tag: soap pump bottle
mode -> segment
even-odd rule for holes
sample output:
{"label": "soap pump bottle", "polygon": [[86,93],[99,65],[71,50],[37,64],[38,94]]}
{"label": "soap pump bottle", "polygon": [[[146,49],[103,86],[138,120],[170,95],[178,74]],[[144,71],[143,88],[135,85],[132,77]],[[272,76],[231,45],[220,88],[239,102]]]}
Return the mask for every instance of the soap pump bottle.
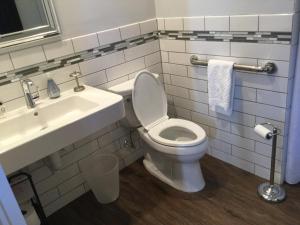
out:
{"label": "soap pump bottle", "polygon": [[48,79],[47,82],[47,93],[50,99],[54,99],[60,97],[60,89],[53,79],[51,78],[49,74],[47,74]]}

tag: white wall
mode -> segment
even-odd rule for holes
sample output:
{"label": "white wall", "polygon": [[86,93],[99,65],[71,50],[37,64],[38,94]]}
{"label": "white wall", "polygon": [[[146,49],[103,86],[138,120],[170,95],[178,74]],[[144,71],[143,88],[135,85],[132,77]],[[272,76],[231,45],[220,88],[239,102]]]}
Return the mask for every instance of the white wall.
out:
{"label": "white wall", "polygon": [[154,0],[62,0],[54,0],[57,12],[61,25],[63,33],[63,38],[67,38],[98,31],[140,21],[156,17],[155,16],[155,7]]}
{"label": "white wall", "polygon": [[156,11],[157,17],[182,17],[191,16],[214,15],[231,15],[254,14],[266,14],[289,13],[294,12],[294,4],[295,0],[208,0],[155,0],[156,4]]}

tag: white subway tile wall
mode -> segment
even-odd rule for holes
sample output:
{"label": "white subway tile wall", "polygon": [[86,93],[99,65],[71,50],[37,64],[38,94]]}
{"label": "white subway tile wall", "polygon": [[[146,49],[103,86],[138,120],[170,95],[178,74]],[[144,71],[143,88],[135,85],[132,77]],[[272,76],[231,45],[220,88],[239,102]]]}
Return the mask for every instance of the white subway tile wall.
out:
{"label": "white subway tile wall", "polygon": [[80,52],[86,50],[95,48],[99,46],[99,41],[96,33],[92,33],[94,34],[90,34],[74,38],[72,39],[73,43],[75,52]]}
{"label": "white subway tile wall", "polygon": [[230,16],[230,31],[258,31],[259,24],[258,15],[246,16],[241,15],[243,16]]}
{"label": "white subway tile wall", "polygon": [[238,57],[246,57],[253,58],[266,59],[270,59],[288,61],[290,56],[290,45],[274,44],[251,43],[231,43],[231,56]]}
{"label": "white subway tile wall", "polygon": [[149,32],[157,31],[158,27],[157,29],[157,20],[155,19],[150,19],[152,20],[148,20],[140,23],[141,34],[143,35],[144,34],[151,33]]}
{"label": "white subway tile wall", "polygon": [[0,73],[1,73],[15,69],[13,67],[13,65],[9,54],[2,54],[4,55],[0,55]]}
{"label": "white subway tile wall", "polygon": [[[210,141],[209,154],[226,162],[264,178],[268,178],[271,147],[271,143],[256,136],[253,131],[254,124],[269,121],[283,129],[278,141],[276,176],[276,181],[281,182],[283,177],[282,168],[285,163],[281,161],[284,155],[284,146],[286,123],[286,116],[288,111],[287,100],[290,96],[288,86],[292,81],[291,77],[290,44],[235,43],[237,42],[174,40],[162,39],[142,44],[134,47],[82,62],[53,71],[50,74],[62,90],[71,89],[75,85],[68,75],[73,71],[81,71],[80,81],[95,87],[105,89],[111,86],[133,78],[137,71],[144,69],[161,74],[167,95],[171,115],[188,119],[200,124],[207,133]],[[292,30],[291,15],[251,15],[243,16],[172,18],[160,18],[83,36],[64,41],[31,48],[6,54],[0,56],[0,73],[25,67],[52,59],[97,47],[140,35],[154,30],[231,31],[255,31],[259,30],[284,32]],[[136,150],[123,148],[123,139],[128,138],[129,130],[120,127],[117,123],[98,132],[65,148],[60,151],[65,166],[62,170],[54,172],[49,170],[44,159],[29,166],[26,169],[33,174],[44,207],[48,216],[90,189],[82,176],[78,162],[84,158],[105,152],[111,152],[119,156],[121,168],[125,167],[143,155],[144,146],[135,135],[134,141],[138,147]],[[216,58],[252,65],[261,65],[269,61],[275,61],[278,70],[272,75],[235,72],[236,80],[234,110],[233,115],[229,117],[217,114],[209,109],[208,102],[206,67],[192,66],[189,61],[191,54],[197,54],[201,59],[206,60]],[[6,94],[0,96],[0,101],[4,102],[8,111],[15,109],[25,104],[19,81],[0,87],[0,92]],[[39,85],[45,97],[46,79],[45,75],[30,77]]]}
{"label": "white subway tile wall", "polygon": [[[229,56],[230,54],[230,43],[228,42],[217,42],[197,41],[186,41],[186,50],[187,53],[192,53],[201,54],[214,55]],[[181,42],[185,42],[185,41],[181,41]],[[231,43],[234,44],[236,43]],[[232,47],[231,50],[233,49]]]}
{"label": "white subway tile wall", "polygon": [[185,42],[180,40],[160,40],[160,49],[163,51],[168,51],[181,52],[185,52]]}
{"label": "white subway tile wall", "polygon": [[152,41],[154,42],[149,42],[145,44],[141,45],[131,48],[124,50],[125,59],[129,61],[140,57],[146,55],[150,54],[154,52],[156,52],[160,50],[159,45],[159,41]]}
{"label": "white subway tile wall", "polygon": [[260,15],[259,18],[259,30],[262,31],[274,31],[287,32],[291,32],[292,30],[292,23],[293,21],[292,14],[283,14],[279,15]]}
{"label": "white subway tile wall", "polygon": [[43,46],[46,58],[49,60],[57,58],[64,56],[73,54],[74,52],[74,50],[73,45],[71,40],[63,40],[65,41],[51,43]]}
{"label": "white subway tile wall", "polygon": [[21,68],[24,67],[31,65],[40,63],[46,61],[46,59],[42,46],[38,46],[29,48],[23,50],[10,53],[11,59],[12,59],[12,63],[15,69]]}
{"label": "white subway tile wall", "polygon": [[[203,127],[207,132],[210,142],[209,154],[213,156],[245,170],[267,179],[269,178],[271,150],[271,142],[258,137],[253,130],[254,124],[269,121],[283,130],[278,139],[276,174],[276,182],[282,182],[284,163],[281,161],[284,155],[285,124],[286,116],[288,109],[287,100],[290,95],[288,88],[291,64],[290,60],[291,44],[273,44],[238,42],[215,41],[173,40],[164,38],[160,40],[164,80],[166,93],[168,94],[169,104],[175,107],[175,113],[179,117],[194,121]],[[270,61],[274,62],[278,68],[272,76],[261,73],[248,73],[239,71],[235,72],[236,79],[234,109],[233,115],[229,117],[217,114],[209,110],[207,90],[207,67],[191,66],[189,59],[192,54],[196,54],[202,60],[214,59],[231,60],[237,63],[249,65],[262,65]],[[227,17],[205,17],[203,25],[207,31],[257,31],[290,32],[292,28],[291,15],[270,15],[266,18],[258,15],[240,15]],[[184,30],[202,30],[202,18],[192,17],[190,18],[183,18]],[[159,23],[163,24],[162,18]],[[170,20],[166,18],[165,22]]]}
{"label": "white subway tile wall", "polygon": [[229,31],[229,16],[206,16],[205,19],[205,30],[208,31]]}
{"label": "white subway tile wall", "polygon": [[123,40],[133,37],[140,35],[141,35],[140,25],[137,23],[133,24],[132,24],[125,26],[121,27],[120,30],[121,32],[121,36],[122,40]]}
{"label": "white subway tile wall", "polygon": [[179,30],[183,30],[183,18],[169,18],[165,19],[165,30],[172,30],[176,31]]}
{"label": "white subway tile wall", "polygon": [[101,45],[105,45],[116,42],[121,41],[121,36],[119,28],[115,28],[117,29],[112,29],[104,31],[97,33],[100,44]]}
{"label": "white subway tile wall", "polygon": [[157,22],[158,30],[165,30],[165,20],[162,18],[157,18]]}
{"label": "white subway tile wall", "polygon": [[204,17],[192,17],[188,18],[184,18],[184,30],[199,31],[203,31],[205,30],[204,21]]}

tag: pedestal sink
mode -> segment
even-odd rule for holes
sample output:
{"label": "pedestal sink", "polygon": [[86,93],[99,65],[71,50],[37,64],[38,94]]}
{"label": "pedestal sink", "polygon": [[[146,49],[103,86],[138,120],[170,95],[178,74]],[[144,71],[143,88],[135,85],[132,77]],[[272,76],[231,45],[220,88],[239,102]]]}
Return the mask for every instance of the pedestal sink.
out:
{"label": "pedestal sink", "polygon": [[102,128],[119,120],[125,116],[123,101],[121,96],[102,90],[87,86],[84,91],[76,93],[72,90],[67,91],[62,93],[60,98],[54,100],[46,99],[40,101],[34,109],[21,108],[6,114],[4,118],[0,118],[0,163],[3,167],[7,175],[51,154],[101,129]]}

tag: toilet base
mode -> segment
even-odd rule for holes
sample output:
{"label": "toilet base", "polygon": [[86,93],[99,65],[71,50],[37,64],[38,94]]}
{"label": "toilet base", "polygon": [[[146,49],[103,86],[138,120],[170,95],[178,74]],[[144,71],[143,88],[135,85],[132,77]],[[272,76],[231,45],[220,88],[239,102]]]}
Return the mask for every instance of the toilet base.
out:
{"label": "toilet base", "polygon": [[[201,191],[205,186],[205,182],[201,170],[199,161],[191,163],[178,163],[174,162],[170,164],[170,168],[163,170],[158,169],[156,165],[152,161],[151,159],[145,158],[143,161],[144,166],[149,173],[163,182],[180,191],[191,193]],[[166,173],[162,171],[170,171]]]}

